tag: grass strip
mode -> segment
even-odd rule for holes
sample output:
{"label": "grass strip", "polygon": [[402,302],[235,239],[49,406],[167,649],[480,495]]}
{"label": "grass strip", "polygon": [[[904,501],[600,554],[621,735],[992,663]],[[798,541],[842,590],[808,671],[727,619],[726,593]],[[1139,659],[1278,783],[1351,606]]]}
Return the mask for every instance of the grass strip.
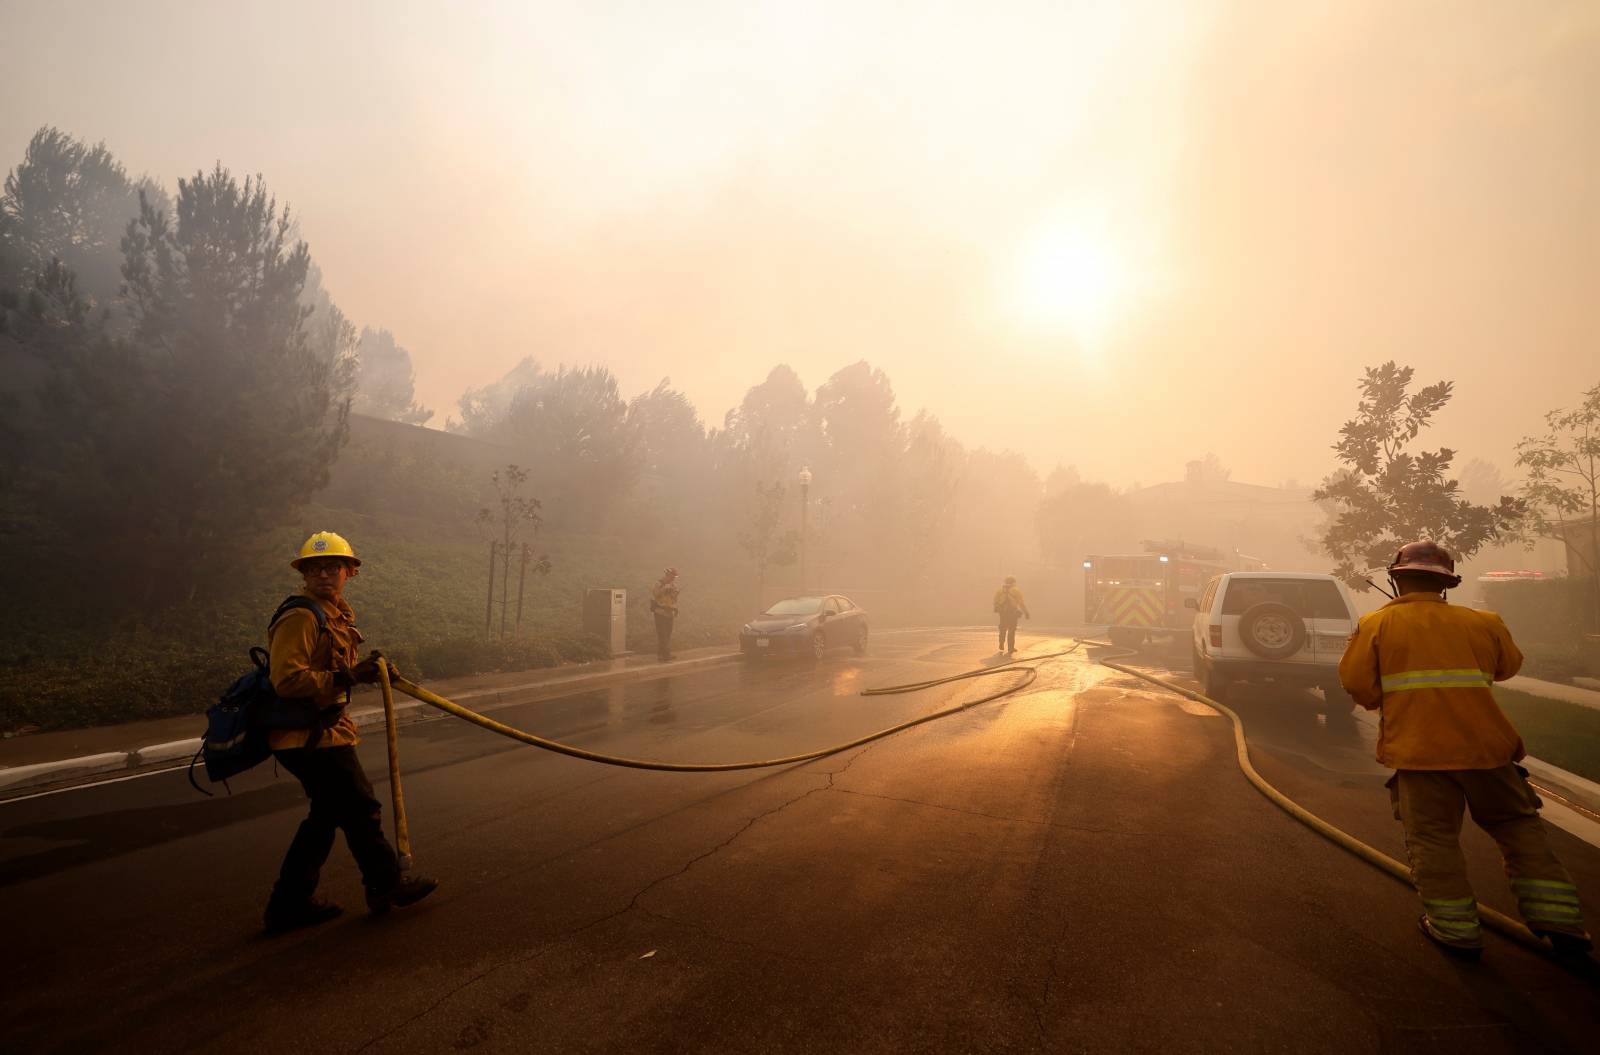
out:
{"label": "grass strip", "polygon": [[1590,780],[1600,782],[1600,711],[1564,701],[1549,699],[1496,686],[1495,695],[1502,709],[1521,735],[1530,754],[1544,761]]}

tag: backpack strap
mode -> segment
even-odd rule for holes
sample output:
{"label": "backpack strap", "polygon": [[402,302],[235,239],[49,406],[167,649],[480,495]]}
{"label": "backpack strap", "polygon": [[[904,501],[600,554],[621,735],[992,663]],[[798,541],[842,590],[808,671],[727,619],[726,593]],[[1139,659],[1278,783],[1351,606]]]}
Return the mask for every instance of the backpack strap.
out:
{"label": "backpack strap", "polygon": [[207,797],[214,797],[212,793],[206,790],[199,785],[195,779],[194,773],[196,766],[200,759],[204,751],[204,737],[202,737],[202,742],[201,746],[191,760],[188,767],[188,779],[194,789]]}
{"label": "backpack strap", "polygon": [[272,629],[282,617],[290,611],[297,609],[305,609],[312,613],[316,621],[319,635],[327,632],[327,616],[321,607],[309,598],[299,595],[291,595],[280,604],[269,621],[268,630],[269,638]]}
{"label": "backpack strap", "polygon": [[[327,617],[322,607],[303,595],[295,594],[286,598],[275,611],[269,624],[269,639],[271,630],[287,612],[297,609],[309,610],[316,620],[319,637],[327,632]],[[308,749],[316,747],[325,731],[334,725],[350,703],[351,689],[345,688],[343,706],[325,708],[326,714],[319,715],[310,727],[308,740],[305,746]]]}

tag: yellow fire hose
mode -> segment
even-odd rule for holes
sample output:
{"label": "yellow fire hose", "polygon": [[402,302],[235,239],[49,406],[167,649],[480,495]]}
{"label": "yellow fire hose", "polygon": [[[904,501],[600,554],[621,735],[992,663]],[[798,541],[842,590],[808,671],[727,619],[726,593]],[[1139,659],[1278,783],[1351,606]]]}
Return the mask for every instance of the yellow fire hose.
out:
{"label": "yellow fire hose", "polygon": [[1024,679],[994,693],[925,715],[841,744],[811,752],[767,760],[714,764],[672,763],[610,755],[579,748],[511,727],[438,695],[400,676],[391,678],[388,665],[377,651],[379,682],[384,702],[389,767],[397,849],[402,870],[409,869],[413,861],[399,770],[398,737],[392,690],[397,689],[442,711],[519,742],[576,758],[619,767],[674,772],[724,772],[790,765],[830,756],[1013,694],[1031,684],[1037,677],[1037,668],[1018,665],[1074,653],[1082,644],[1074,644],[1071,648],[1053,653],[1025,656],[1004,664],[921,682],[863,690],[863,697],[917,692],[940,685],[1004,673],[1024,674]]}
{"label": "yellow fire hose", "polygon": [[402,677],[393,679],[393,687],[433,707],[514,740],[560,754],[598,763],[628,768],[674,772],[726,772],[791,765],[827,757],[1016,693],[1036,681],[1038,669],[1018,664],[1066,655],[1080,647],[1075,645],[1072,649],[1047,654],[1023,657],[1009,663],[921,682],[864,690],[860,695],[873,696],[914,692],[958,681],[1008,673],[1027,675],[1021,681],[988,695],[934,712],[872,733],[844,743],[805,753],[770,759],[724,763],[675,763],[624,757],[595,752],[538,736],[504,724],[440,696]]}
{"label": "yellow fire hose", "polygon": [[408,825],[406,817],[399,765],[398,734],[391,681],[389,673],[389,665],[380,652],[374,652],[374,657],[378,659],[379,680],[385,715],[388,763],[395,824],[396,849],[401,872],[409,870],[413,862]]}
{"label": "yellow fire hose", "polygon": [[[1243,722],[1237,713],[1222,703],[1173,682],[1115,661],[1110,657],[1100,657],[1101,664],[1179,694],[1213,709],[1232,720],[1238,764],[1249,782],[1271,801],[1293,817],[1341,847],[1410,886],[1412,882],[1410,871],[1405,865],[1304,809],[1273,786],[1258,772],[1250,761]],[[1482,922],[1492,929],[1528,948],[1547,954],[1553,953],[1552,946],[1518,921],[1490,907],[1479,904],[1479,912]],[[1138,653],[1129,651],[1114,654],[1119,660]]]}
{"label": "yellow fire hose", "polygon": [[[1079,639],[1070,649],[1022,657],[1007,663],[925,681],[863,690],[862,697],[909,693],[959,681],[1009,673],[1025,674],[1022,680],[993,693],[910,720],[837,745],[810,752],[770,759],[725,763],[675,763],[610,755],[569,745],[509,726],[440,696],[403,677],[390,677],[387,663],[379,662],[379,681],[384,701],[397,846],[403,869],[411,865],[410,841],[400,780],[397,731],[392,692],[393,687],[444,712],[521,743],[579,759],[626,768],[673,772],[726,772],[791,765],[827,757],[1013,694],[1037,680],[1038,668],[1021,664],[1066,656],[1093,642]],[[1220,702],[1168,680],[1115,661],[1138,653],[1128,650],[1098,659],[1102,665],[1145,681],[1205,705],[1232,720],[1238,764],[1249,782],[1276,806],[1337,845],[1410,886],[1410,871],[1405,865],[1301,807],[1269,783],[1251,764],[1242,718],[1233,710]],[[1480,918],[1488,927],[1535,951],[1550,954],[1553,947],[1521,923],[1488,906],[1479,905]]]}

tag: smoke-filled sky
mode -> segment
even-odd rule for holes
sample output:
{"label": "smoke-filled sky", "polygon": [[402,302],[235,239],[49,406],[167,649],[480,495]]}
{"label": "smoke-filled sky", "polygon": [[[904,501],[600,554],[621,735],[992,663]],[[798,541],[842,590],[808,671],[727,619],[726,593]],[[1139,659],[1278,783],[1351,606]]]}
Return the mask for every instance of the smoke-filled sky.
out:
{"label": "smoke-filled sky", "polygon": [[0,165],[13,166],[40,124],[106,144],[134,171],[170,182],[219,160],[238,174],[258,172],[295,211],[332,294],[357,324],[388,327],[415,355],[419,398],[445,418],[464,388],[493,381],[520,359],[610,366],[631,395],[669,375],[713,424],[780,360],[812,386],[861,357],[888,371],[907,415],[925,406],[967,444],[1017,448],[1044,471],[1059,461],[1120,484],[1181,478],[1184,462],[1214,450],[1240,481],[1311,481],[1326,472],[1362,366],[1393,358],[1457,383],[1457,396],[1431,438],[1510,470],[1515,440],[1600,378],[1600,3],[1480,0],[1191,3],[668,3],[147,2],[136,5],[5,0],[0,18],[10,42],[0,80]]}

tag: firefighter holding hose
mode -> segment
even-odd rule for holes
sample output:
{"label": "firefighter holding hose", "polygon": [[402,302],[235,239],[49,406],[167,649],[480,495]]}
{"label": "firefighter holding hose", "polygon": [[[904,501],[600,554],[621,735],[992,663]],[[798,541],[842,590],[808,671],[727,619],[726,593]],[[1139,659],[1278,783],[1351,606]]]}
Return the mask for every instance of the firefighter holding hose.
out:
{"label": "firefighter holding hose", "polygon": [[1524,922],[1563,956],[1584,956],[1593,946],[1582,921],[1577,888],[1551,849],[1538,813],[1541,803],[1517,762],[1527,755],[1522,739],[1497,705],[1490,685],[1516,675],[1524,659],[1501,618],[1493,614],[1446,603],[1444,592],[1461,584],[1451,555],[1431,540],[1403,545],[1387,569],[1396,595],[1386,606],[1362,618],[1340,663],[1340,682],[1360,706],[1382,712],[1377,759],[1396,771],[1387,784],[1396,818],[1402,822],[1413,882],[1422,900],[1421,933],[1453,955],[1476,960],[1483,949],[1478,906],[1467,876],[1459,837],[1465,808],[1498,845]]}
{"label": "firefighter holding hose", "polygon": [[360,736],[346,709],[352,685],[378,681],[380,659],[358,660],[358,647],[363,640],[342,590],[362,564],[345,538],[333,532],[319,532],[308,538],[291,564],[304,578],[304,592],[282,605],[269,630],[270,676],[279,698],[314,700],[321,719],[311,728],[272,728],[267,739],[277,761],[300,782],[309,800],[309,810],[289,846],[265,911],[264,929],[273,934],[328,921],[341,914],[341,907],[315,897],[321,870],[340,830],[361,871],[369,909],[375,916],[424,898],[438,886],[432,878],[403,874],[396,853],[383,835],[380,804],[354,750]]}

